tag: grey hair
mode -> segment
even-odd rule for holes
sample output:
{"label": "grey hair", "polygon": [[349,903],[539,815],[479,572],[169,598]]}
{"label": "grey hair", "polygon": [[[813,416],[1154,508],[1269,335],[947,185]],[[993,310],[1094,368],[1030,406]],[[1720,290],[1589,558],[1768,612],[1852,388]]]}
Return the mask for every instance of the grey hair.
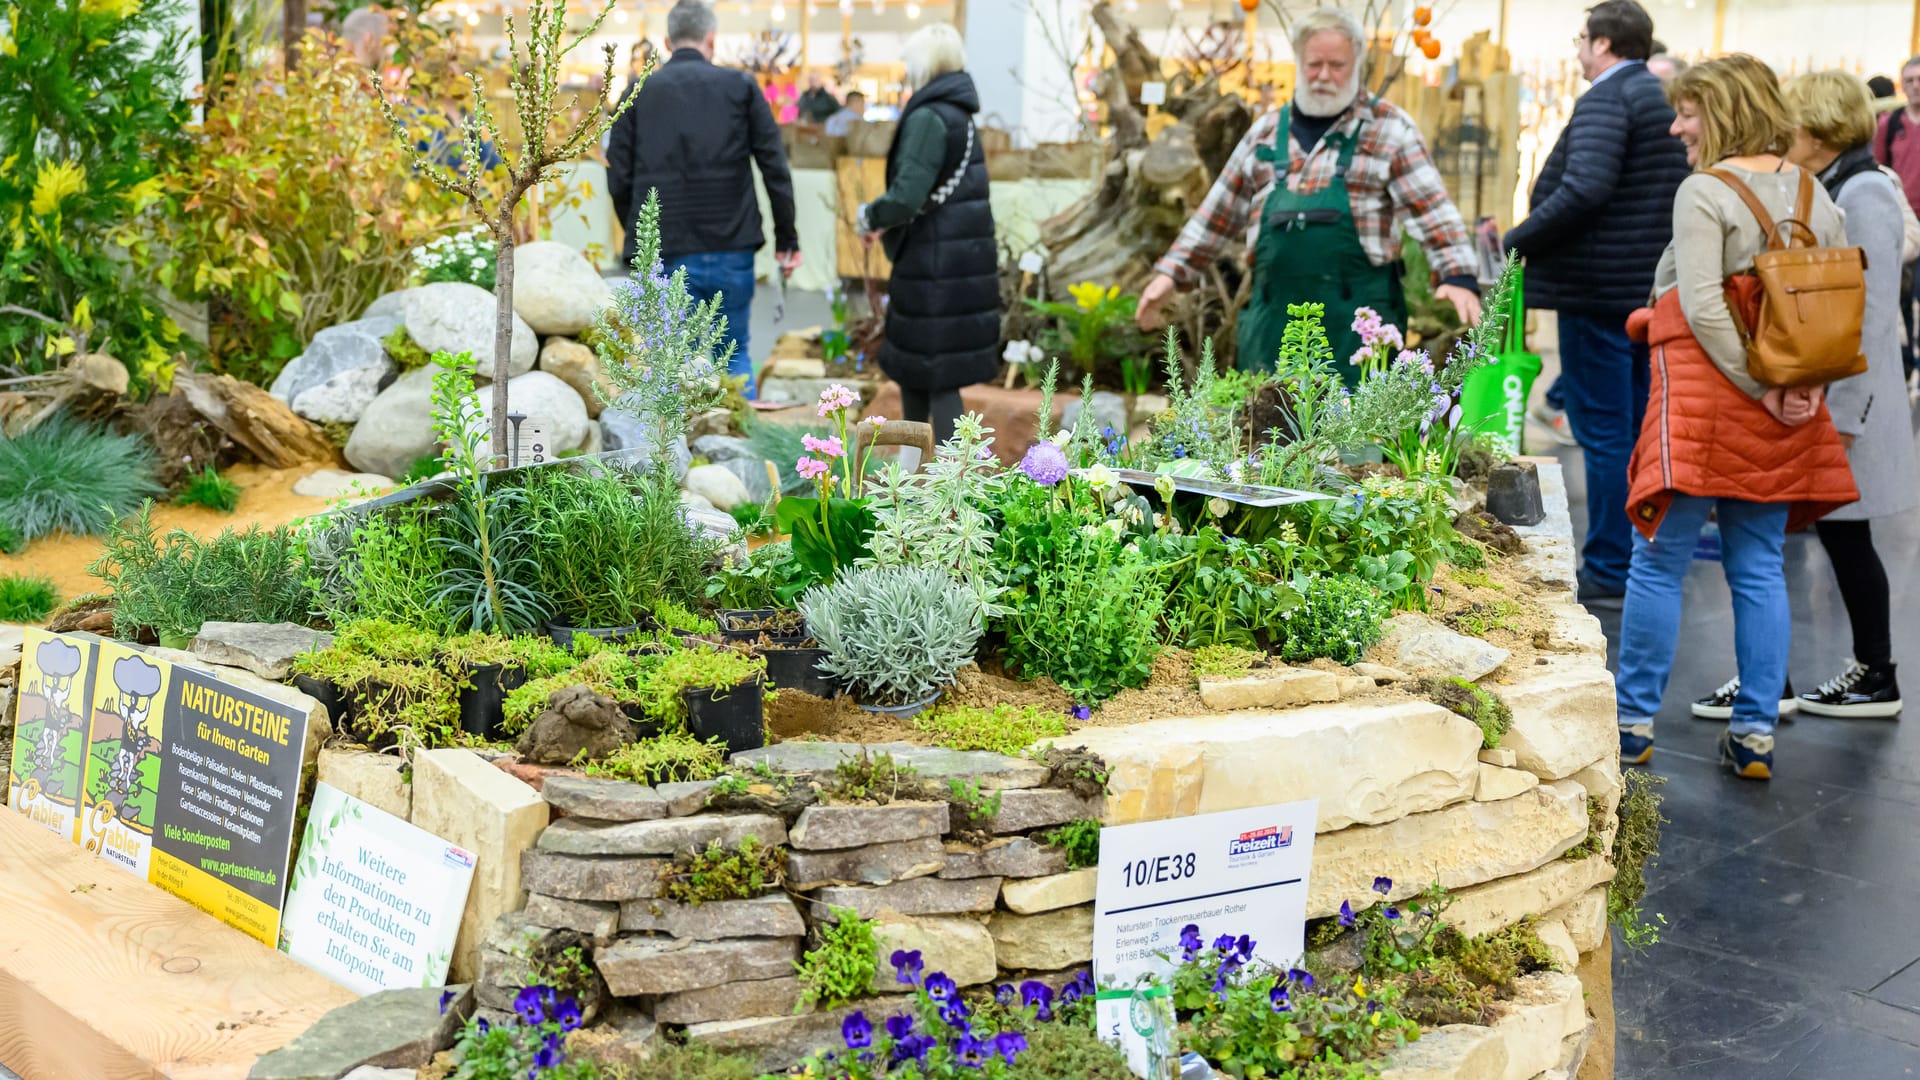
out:
{"label": "grey hair", "polygon": [[1920,55],[1914,55],[1907,60],[1902,66],[1902,72],[1908,69],[1916,66],[1920,66]]}
{"label": "grey hair", "polygon": [[352,43],[362,40],[378,41],[384,37],[390,27],[388,17],[381,11],[370,8],[359,8],[347,14],[341,23],[340,34],[342,40]]}
{"label": "grey hair", "polygon": [[1329,31],[1336,31],[1344,35],[1353,46],[1356,68],[1365,62],[1367,49],[1366,34],[1358,20],[1346,11],[1332,7],[1322,7],[1309,13],[1295,22],[1292,29],[1290,42],[1296,64],[1300,63],[1304,57],[1307,42],[1316,34]]}
{"label": "grey hair", "polygon": [[964,43],[959,33],[952,25],[944,23],[932,23],[913,33],[904,45],[904,61],[910,87],[918,91],[938,76],[963,70],[966,64]]}
{"label": "grey hair", "polygon": [[707,36],[715,32],[717,24],[713,9],[701,0],[679,0],[670,11],[667,18],[667,39],[672,46],[691,46],[703,42]]}

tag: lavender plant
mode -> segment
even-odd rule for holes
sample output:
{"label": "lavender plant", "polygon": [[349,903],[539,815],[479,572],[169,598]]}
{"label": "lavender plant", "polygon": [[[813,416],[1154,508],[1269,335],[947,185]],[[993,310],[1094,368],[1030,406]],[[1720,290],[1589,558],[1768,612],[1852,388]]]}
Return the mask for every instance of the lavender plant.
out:
{"label": "lavender plant", "polygon": [[811,588],[799,603],[809,630],[825,653],[820,668],[853,686],[865,701],[894,706],[923,700],[951,681],[956,670],[972,660],[984,623],[980,599],[939,569],[920,565],[849,569],[832,583]]}

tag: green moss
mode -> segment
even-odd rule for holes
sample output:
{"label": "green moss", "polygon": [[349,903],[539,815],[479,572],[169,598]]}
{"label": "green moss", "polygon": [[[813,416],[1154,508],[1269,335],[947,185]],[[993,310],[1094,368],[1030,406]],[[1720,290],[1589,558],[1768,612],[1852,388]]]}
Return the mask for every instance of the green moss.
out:
{"label": "green moss", "polygon": [[1494,693],[1462,679],[1425,678],[1417,684],[1419,693],[1448,710],[1474,722],[1481,729],[1484,748],[1496,748],[1512,723],[1512,715],[1508,706]]}
{"label": "green moss", "polygon": [[382,340],[382,345],[389,356],[401,371],[409,371],[428,367],[431,362],[431,355],[412,340],[403,325],[396,328]]}
{"label": "green moss", "polygon": [[1006,1080],[1133,1080],[1133,1074],[1123,1051],[1117,1046],[1103,1040],[1090,1025],[1057,1022],[1035,1024],[1027,1033],[1028,1046],[1005,1071]]}
{"label": "green moss", "polygon": [[1267,658],[1264,653],[1228,645],[1210,645],[1200,647],[1193,652],[1191,666],[1194,678],[1216,680],[1239,678],[1247,674],[1254,665],[1266,663]]}
{"label": "green moss", "polygon": [[806,952],[794,968],[804,989],[796,1013],[810,1004],[831,1008],[867,994],[878,967],[878,947],[871,922],[860,918],[851,908],[832,908],[833,920],[816,926],[817,944]]}
{"label": "green moss", "polygon": [[712,619],[701,615],[670,599],[662,598],[655,603],[651,613],[653,618],[662,628],[670,631],[677,630],[698,635],[710,635],[718,633],[718,624]]}
{"label": "green moss", "polygon": [[383,660],[403,661],[424,664],[435,660],[442,647],[441,639],[429,632],[382,619],[370,619],[353,623],[339,629],[335,636],[335,648],[357,652]]}
{"label": "green moss", "polygon": [[1491,603],[1473,604],[1461,610],[1449,613],[1445,617],[1446,625],[1459,632],[1477,638],[1484,638],[1495,629],[1517,631],[1519,608],[1517,604],[1508,600],[1499,600]]}
{"label": "green moss", "polygon": [[726,746],[722,741],[701,742],[688,735],[671,733],[631,743],[600,761],[581,763],[587,775],[650,784],[697,781],[713,779],[725,773]]}
{"label": "green moss", "polygon": [[913,724],[936,745],[957,750],[982,750],[1012,756],[1043,740],[1067,735],[1068,729],[1064,713],[1032,707],[1001,704],[993,707],[959,706],[935,708],[914,718]]}
{"label": "green moss", "polygon": [[765,845],[757,837],[747,836],[734,845],[712,842],[704,851],[677,856],[671,868],[663,872],[664,894],[670,900],[692,904],[756,898],[780,886],[784,880],[786,853],[782,847]]}
{"label": "green moss", "polygon": [[[680,1044],[663,1040],[655,1040],[651,1055],[643,1062],[635,1066],[624,1062],[600,1062],[600,1074],[603,1080],[759,1080],[763,1073],[752,1059],[715,1050],[699,1042]],[[595,1051],[590,1047],[583,1052],[590,1059]]]}
{"label": "green moss", "polygon": [[1563,860],[1574,861],[1602,853],[1606,836],[1608,821],[1604,805],[1600,800],[1590,796],[1587,803],[1588,824],[1587,835],[1581,842],[1568,849],[1562,856]]}
{"label": "green moss", "polygon": [[1390,980],[1403,993],[1401,1012],[1427,1026],[1461,1023],[1484,1024],[1491,1021],[1491,1004],[1512,992],[1516,979],[1536,972],[1557,970],[1559,965],[1554,953],[1539,937],[1530,918],[1508,927],[1477,937],[1467,937],[1449,928],[1439,933],[1432,959],[1417,970],[1393,975]]}
{"label": "green moss", "polygon": [[1656,943],[1663,918],[1656,914],[1649,920],[1639,906],[1646,895],[1646,867],[1656,864],[1664,819],[1659,812],[1664,796],[1657,790],[1665,779],[1640,769],[1623,772],[1624,790],[1618,811],[1618,827],[1612,856],[1616,873],[1607,890],[1608,920],[1619,928],[1629,948],[1638,951]]}
{"label": "green moss", "polygon": [[636,696],[630,699],[641,704],[649,718],[659,723],[664,731],[683,729],[687,720],[684,692],[691,689],[708,689],[720,693],[753,681],[765,672],[765,658],[701,646],[672,651],[641,669]]}

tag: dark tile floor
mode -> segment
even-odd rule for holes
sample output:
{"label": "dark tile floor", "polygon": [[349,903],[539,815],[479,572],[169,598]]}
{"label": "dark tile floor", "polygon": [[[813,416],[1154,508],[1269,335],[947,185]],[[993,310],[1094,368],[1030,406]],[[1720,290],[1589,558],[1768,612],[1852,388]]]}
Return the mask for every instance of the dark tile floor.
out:
{"label": "dark tile floor", "polygon": [[[1618,1076],[1623,1080],[1682,1078],[1745,1080],[1850,1080],[1920,1076],[1920,699],[1906,723],[1805,718],[1780,729],[1774,781],[1764,784],[1736,780],[1714,768],[1715,723],[1691,720],[1686,704],[1733,675],[1731,614],[1727,589],[1717,563],[1697,562],[1688,581],[1682,644],[1657,726],[1654,771],[1667,778],[1664,840],[1645,906],[1666,919],[1660,943],[1637,956],[1616,945],[1614,964]],[[1810,534],[1789,538],[1786,571],[1795,615],[1792,678],[1807,689],[1838,671],[1850,652],[1850,634],[1824,551]],[[1920,515],[1910,515],[1874,528],[1892,582],[1896,659],[1909,666],[1908,695],[1920,696]],[[1578,453],[1564,452],[1577,530],[1585,528]],[[1617,637],[1618,615],[1600,614],[1611,639]]]}

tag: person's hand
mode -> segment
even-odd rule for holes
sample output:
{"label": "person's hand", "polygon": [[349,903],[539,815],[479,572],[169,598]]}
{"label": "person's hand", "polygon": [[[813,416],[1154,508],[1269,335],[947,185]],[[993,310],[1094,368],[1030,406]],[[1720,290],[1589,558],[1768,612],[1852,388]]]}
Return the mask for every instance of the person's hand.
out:
{"label": "person's hand", "polygon": [[1435,298],[1450,301],[1464,326],[1476,326],[1480,322],[1482,311],[1481,299],[1471,290],[1456,285],[1442,284],[1435,289]]}
{"label": "person's hand", "polygon": [[776,252],[776,262],[782,271],[789,276],[800,268],[802,261],[802,254],[798,249],[790,251],[782,252]]}
{"label": "person's hand", "polygon": [[1162,309],[1175,292],[1175,284],[1172,278],[1165,274],[1156,274],[1142,292],[1136,310],[1136,324],[1141,331],[1150,332],[1160,328],[1164,322]]}
{"label": "person's hand", "polygon": [[877,231],[867,231],[860,234],[860,239],[863,245],[870,248],[881,238],[881,232]]}
{"label": "person's hand", "polygon": [[1778,422],[1791,427],[1797,427],[1813,419],[1817,414],[1824,397],[1824,388],[1789,388],[1769,388],[1761,399],[1761,403]]}

